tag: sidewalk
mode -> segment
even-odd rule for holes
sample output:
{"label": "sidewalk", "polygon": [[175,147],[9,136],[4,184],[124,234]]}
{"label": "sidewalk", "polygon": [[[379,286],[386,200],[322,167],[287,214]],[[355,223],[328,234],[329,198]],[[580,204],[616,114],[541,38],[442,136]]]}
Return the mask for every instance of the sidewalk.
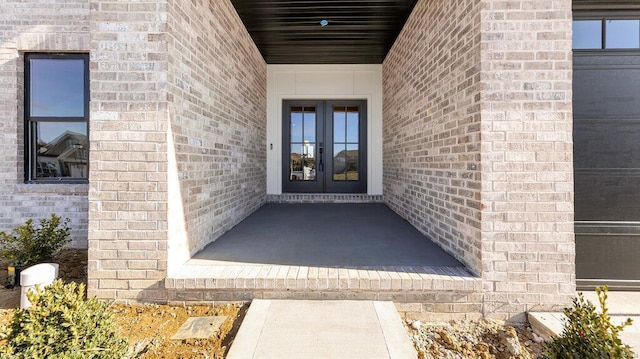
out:
{"label": "sidewalk", "polygon": [[277,358],[281,359],[314,358],[375,358],[379,359],[388,358],[401,359],[418,357],[393,302],[361,301],[282,300],[254,300],[229,351],[227,359],[242,359]]}

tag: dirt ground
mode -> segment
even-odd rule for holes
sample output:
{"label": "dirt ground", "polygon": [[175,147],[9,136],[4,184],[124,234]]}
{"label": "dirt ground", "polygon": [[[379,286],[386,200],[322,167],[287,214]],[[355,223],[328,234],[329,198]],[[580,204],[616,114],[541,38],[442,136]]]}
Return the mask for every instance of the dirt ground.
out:
{"label": "dirt ground", "polygon": [[[115,314],[117,325],[117,332],[123,337],[127,339],[130,347],[131,358],[151,359],[168,358],[208,358],[213,359],[224,358],[246,312],[248,306],[240,304],[231,304],[216,306],[186,306],[150,305],[136,306],[115,304],[110,308]],[[172,340],[171,338],[189,317],[215,316],[223,315],[228,317],[216,334],[208,339],[202,339]],[[1,308],[0,313],[0,325],[9,322],[15,309],[9,309]]]}
{"label": "dirt ground", "polygon": [[[172,358],[224,358],[236,333],[240,323],[247,309],[247,305],[235,304],[229,304],[215,307],[197,306],[182,307],[162,305],[147,305],[141,306],[115,305],[111,308],[116,314],[119,333],[128,339],[130,346],[139,354],[134,357],[145,359]],[[212,338],[204,339],[171,340],[170,338],[176,333],[181,325],[190,317],[214,316],[222,315],[229,316],[219,330]]]}
{"label": "dirt ground", "polygon": [[[128,340],[131,349],[132,357],[144,359],[175,358],[224,358],[249,306],[238,303],[215,306],[179,306],[157,305],[153,304],[138,306],[115,304],[111,306],[118,324],[117,329],[119,333]],[[213,337],[203,340],[174,340],[170,339],[189,317],[215,316],[223,315],[228,317],[219,330]],[[60,265],[59,272],[59,277],[65,281],[73,281],[86,284],[86,274],[87,254],[86,250],[66,250],[55,256],[54,261]],[[0,324],[5,324],[9,322],[16,307],[19,306],[20,288],[6,289],[0,286]],[[6,284],[6,264],[0,262],[0,281],[2,285]]]}

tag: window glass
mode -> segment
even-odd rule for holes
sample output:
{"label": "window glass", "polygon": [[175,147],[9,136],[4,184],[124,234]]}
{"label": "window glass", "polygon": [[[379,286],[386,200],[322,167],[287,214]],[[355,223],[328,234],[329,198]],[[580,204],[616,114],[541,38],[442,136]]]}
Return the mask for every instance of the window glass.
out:
{"label": "window glass", "polygon": [[85,81],[84,77],[85,63],[83,59],[51,59],[35,58],[30,60],[30,116],[35,117],[85,117]]}
{"label": "window glass", "polygon": [[333,148],[334,157],[333,162],[333,181],[358,181],[360,177],[359,172],[360,167],[359,158],[359,107],[334,107],[333,112],[333,125],[334,129]]}
{"label": "window glass", "polygon": [[575,20],[573,23],[573,49],[602,49],[602,20]]}
{"label": "window glass", "polygon": [[33,122],[32,127],[35,137],[35,179],[68,178],[88,178],[88,149],[87,126],[87,122]]}
{"label": "window glass", "polygon": [[314,143],[316,139],[316,117],[315,108],[305,108],[304,117],[304,140],[309,142]]}
{"label": "window glass", "polygon": [[289,165],[290,170],[289,177],[290,181],[316,181],[315,157],[316,139],[316,107],[299,107],[291,107],[290,119],[291,139],[291,147]]}
{"label": "window glass", "polygon": [[341,108],[335,107],[333,113],[333,119],[334,141],[339,142],[344,142],[346,138],[346,113],[343,107]]}
{"label": "window glass", "polygon": [[347,111],[347,142],[355,143],[359,142],[359,109],[356,107],[352,108],[348,108]]}
{"label": "window glass", "polygon": [[605,44],[607,49],[623,49],[640,48],[640,20],[606,20],[606,40]]}
{"label": "window glass", "polygon": [[291,113],[291,142],[303,142],[303,121],[302,110],[301,106],[296,108],[292,108]]}
{"label": "window glass", "polygon": [[346,145],[339,143],[334,143],[333,151],[334,155],[333,161],[333,181],[347,181],[347,172],[346,153]]}
{"label": "window glass", "polygon": [[346,161],[347,165],[346,169],[347,173],[347,180],[355,181],[359,181],[359,171],[360,167],[359,160],[359,144],[348,144],[346,154]]}
{"label": "window glass", "polygon": [[88,90],[87,86],[89,58],[87,54],[25,54],[26,109],[25,114],[26,137],[25,142],[25,180],[41,182],[52,181],[59,183],[66,181],[87,181],[89,168],[88,113]]}

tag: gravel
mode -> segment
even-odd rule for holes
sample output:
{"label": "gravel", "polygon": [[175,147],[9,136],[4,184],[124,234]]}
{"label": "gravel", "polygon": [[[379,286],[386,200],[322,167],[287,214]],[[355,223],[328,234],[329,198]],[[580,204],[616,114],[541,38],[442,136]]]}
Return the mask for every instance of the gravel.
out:
{"label": "gravel", "polygon": [[541,358],[544,351],[544,344],[532,331],[530,327],[515,328],[507,325],[502,321],[484,320],[474,321],[453,321],[443,324],[424,324],[418,321],[410,321],[406,323],[408,330],[421,359],[465,359],[469,358],[490,359],[534,359]]}

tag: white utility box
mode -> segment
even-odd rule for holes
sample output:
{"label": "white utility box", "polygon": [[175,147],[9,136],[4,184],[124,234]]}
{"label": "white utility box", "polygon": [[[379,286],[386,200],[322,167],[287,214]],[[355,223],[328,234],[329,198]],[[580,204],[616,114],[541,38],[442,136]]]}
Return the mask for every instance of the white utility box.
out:
{"label": "white utility box", "polygon": [[58,276],[59,265],[56,263],[41,263],[24,269],[20,274],[21,293],[20,304],[21,309],[25,309],[31,306],[31,304],[27,297],[28,291],[35,290],[36,285],[39,285],[41,289],[51,284]]}

